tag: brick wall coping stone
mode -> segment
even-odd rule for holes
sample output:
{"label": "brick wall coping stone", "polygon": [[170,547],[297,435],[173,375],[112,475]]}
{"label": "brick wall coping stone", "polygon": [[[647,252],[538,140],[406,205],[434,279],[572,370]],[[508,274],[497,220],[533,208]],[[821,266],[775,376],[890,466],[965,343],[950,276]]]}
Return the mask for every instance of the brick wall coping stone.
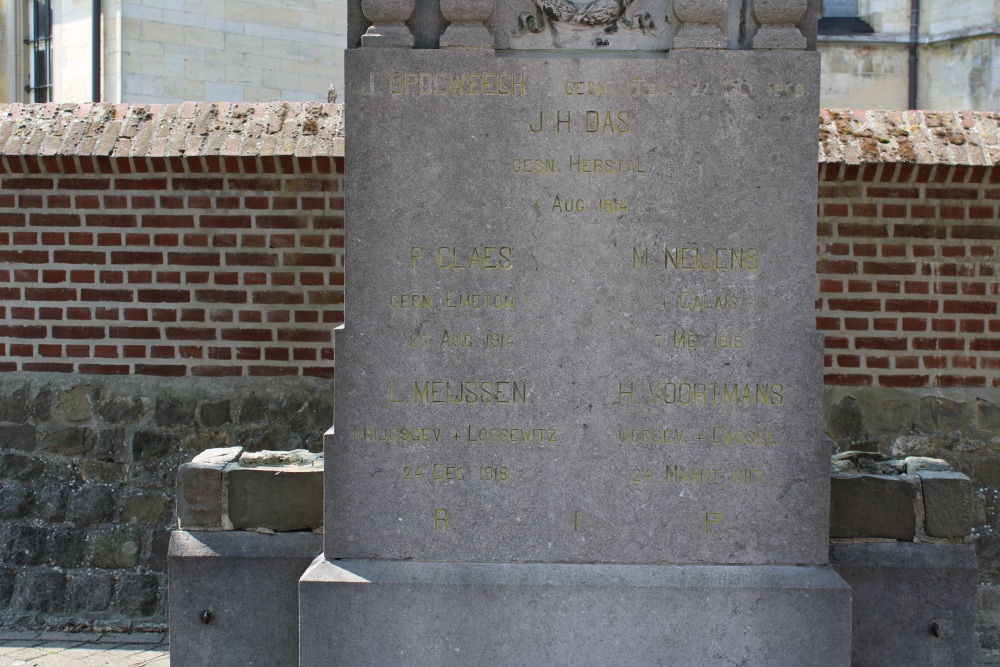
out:
{"label": "brick wall coping stone", "polygon": [[820,163],[849,164],[905,163],[927,165],[995,166],[1000,163],[1000,113],[968,111],[876,111],[823,109],[820,115]]}
{"label": "brick wall coping stone", "polygon": [[[344,116],[342,104],[276,102],[258,103],[224,103],[188,102],[181,104],[22,104],[0,105],[0,156],[152,158],[222,156],[227,157],[343,157]],[[820,114],[819,161],[827,164],[900,163],[992,166],[1000,163],[1000,112],[879,111],[823,109]]]}
{"label": "brick wall coping stone", "polygon": [[119,158],[238,157],[337,157],[343,155],[343,105],[311,102],[224,103],[188,102],[181,104],[114,104],[110,103],[60,104],[20,104],[0,105],[0,157],[70,157]]}

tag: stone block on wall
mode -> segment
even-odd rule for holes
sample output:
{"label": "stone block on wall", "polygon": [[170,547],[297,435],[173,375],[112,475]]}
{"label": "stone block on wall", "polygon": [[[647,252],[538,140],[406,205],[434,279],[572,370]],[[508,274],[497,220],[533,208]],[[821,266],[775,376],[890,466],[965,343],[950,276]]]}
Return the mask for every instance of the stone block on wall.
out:
{"label": "stone block on wall", "polygon": [[900,540],[912,540],[916,533],[916,504],[918,496],[917,479],[906,475],[887,476],[883,475],[834,473],[831,482],[830,536],[836,538],[884,538]]}
{"label": "stone block on wall", "polygon": [[925,529],[928,536],[940,538],[961,538],[969,535],[972,527],[972,504],[973,490],[972,483],[968,476],[957,472],[923,471],[918,474],[921,481],[925,512]]}
{"label": "stone block on wall", "polygon": [[180,466],[177,476],[177,489],[176,506],[178,524],[181,529],[224,529],[223,488],[223,471],[226,465],[236,460],[243,449],[239,447],[208,449],[191,462]]}

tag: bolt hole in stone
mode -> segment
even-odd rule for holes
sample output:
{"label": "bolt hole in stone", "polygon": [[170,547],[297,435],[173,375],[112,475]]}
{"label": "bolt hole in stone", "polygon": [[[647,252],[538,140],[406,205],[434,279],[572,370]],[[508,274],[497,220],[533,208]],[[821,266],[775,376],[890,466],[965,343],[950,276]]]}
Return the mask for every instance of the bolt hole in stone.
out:
{"label": "bolt hole in stone", "polygon": [[210,624],[213,619],[213,613],[209,610],[205,610],[201,612],[200,617],[201,621],[205,624]]}

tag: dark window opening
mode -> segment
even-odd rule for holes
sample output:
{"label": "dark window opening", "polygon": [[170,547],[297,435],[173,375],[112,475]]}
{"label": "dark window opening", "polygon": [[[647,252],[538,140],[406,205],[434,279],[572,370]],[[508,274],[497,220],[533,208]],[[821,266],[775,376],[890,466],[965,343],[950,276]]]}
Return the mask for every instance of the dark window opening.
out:
{"label": "dark window opening", "polygon": [[819,35],[840,35],[874,33],[872,26],[858,16],[858,0],[822,0],[822,14],[819,20]]}
{"label": "dark window opening", "polygon": [[43,103],[52,101],[52,69],[53,65],[52,50],[52,9],[49,0],[31,0],[29,14],[29,37],[23,41],[29,50],[28,64],[29,68],[29,77],[25,89],[30,102]]}

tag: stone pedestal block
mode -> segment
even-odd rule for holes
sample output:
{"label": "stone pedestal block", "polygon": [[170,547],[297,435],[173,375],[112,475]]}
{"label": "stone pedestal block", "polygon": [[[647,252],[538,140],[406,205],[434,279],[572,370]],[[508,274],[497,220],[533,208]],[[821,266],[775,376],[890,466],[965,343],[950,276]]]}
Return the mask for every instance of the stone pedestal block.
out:
{"label": "stone pedestal block", "polygon": [[831,546],[831,565],[850,585],[853,591],[853,631],[852,664],[870,667],[972,665],[975,651],[975,607],[977,576],[977,562],[972,545],[938,545],[898,542],[885,543],[836,544]]}
{"label": "stone pedestal block", "polygon": [[779,665],[848,665],[851,590],[829,567],[503,564],[364,561],[332,562],[319,558],[300,580],[301,665],[311,667],[339,665],[432,665],[436,667],[480,665]]}
{"label": "stone pedestal block", "polygon": [[169,548],[169,621],[171,665],[175,667],[246,667],[251,666],[272,667],[298,665],[297,626],[297,579],[321,550],[321,536],[311,533],[289,533],[270,535],[248,532],[196,532],[174,531]]}

